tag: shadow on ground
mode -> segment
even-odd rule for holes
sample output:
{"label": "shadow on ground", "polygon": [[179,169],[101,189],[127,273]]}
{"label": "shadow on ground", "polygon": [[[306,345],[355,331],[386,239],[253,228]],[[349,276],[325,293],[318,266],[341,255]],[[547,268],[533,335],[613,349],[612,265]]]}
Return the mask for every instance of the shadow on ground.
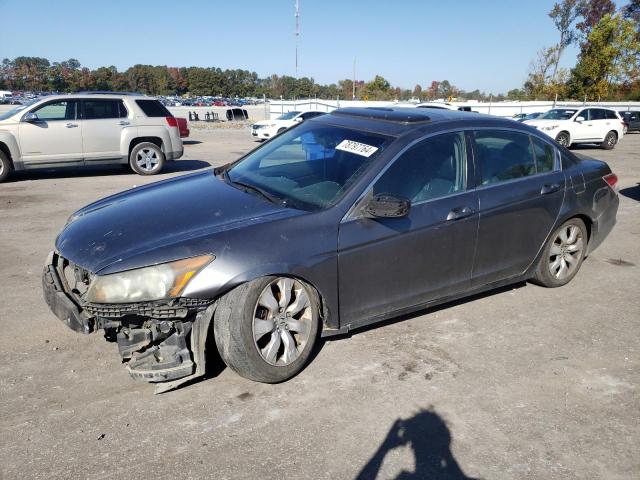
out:
{"label": "shadow on ground", "polygon": [[640,202],[640,183],[635,186],[622,189],[619,192],[620,194],[633,200],[638,201]]}
{"label": "shadow on ground", "polygon": [[[107,176],[136,175],[127,165],[108,165],[104,166],[94,166],[66,167],[41,169],[25,170],[12,173],[9,178],[5,181],[6,183],[30,180],[35,181],[52,179],[96,177]],[[212,166],[208,162],[199,160],[179,160],[166,163],[160,175],[168,173],[195,171]]]}
{"label": "shadow on ground", "polygon": [[422,410],[409,419],[399,419],[395,421],[378,449],[357,476],[355,480],[374,480],[377,476],[387,454],[396,448],[409,445],[415,457],[415,470],[412,472],[403,470],[394,480],[416,480],[420,479],[441,480],[475,480],[471,477],[468,477],[459,466],[451,451],[451,434],[445,422],[433,409],[433,407],[426,410]]}

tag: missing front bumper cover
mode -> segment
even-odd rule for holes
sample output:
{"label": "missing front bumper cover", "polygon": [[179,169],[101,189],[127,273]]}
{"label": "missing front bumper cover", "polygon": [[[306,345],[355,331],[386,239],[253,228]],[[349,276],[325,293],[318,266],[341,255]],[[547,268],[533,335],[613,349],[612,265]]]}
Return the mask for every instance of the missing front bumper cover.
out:
{"label": "missing front bumper cover", "polygon": [[99,329],[104,329],[107,340],[116,341],[121,355],[133,379],[157,383],[156,393],[170,390],[205,373],[205,357],[204,352],[207,335],[215,304],[209,300],[182,298],[164,302],[152,302],[116,305],[84,304],[75,290],[70,291],[66,278],[62,278],[59,269],[60,263],[65,261],[57,254],[51,251],[43,272],[42,281],[45,300],[55,315],[72,330],[87,334]]}

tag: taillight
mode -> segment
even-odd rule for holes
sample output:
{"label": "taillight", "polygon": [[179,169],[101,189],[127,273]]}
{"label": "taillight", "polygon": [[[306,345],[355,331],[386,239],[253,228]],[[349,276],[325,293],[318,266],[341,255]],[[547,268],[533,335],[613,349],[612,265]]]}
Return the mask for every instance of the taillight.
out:
{"label": "taillight", "polygon": [[609,174],[604,176],[603,179],[611,188],[615,188],[616,184],[617,184],[618,178],[616,174],[615,173],[611,173]]}
{"label": "taillight", "polygon": [[167,116],[166,119],[167,122],[170,127],[177,127],[178,125],[177,120],[175,117],[171,116]]}

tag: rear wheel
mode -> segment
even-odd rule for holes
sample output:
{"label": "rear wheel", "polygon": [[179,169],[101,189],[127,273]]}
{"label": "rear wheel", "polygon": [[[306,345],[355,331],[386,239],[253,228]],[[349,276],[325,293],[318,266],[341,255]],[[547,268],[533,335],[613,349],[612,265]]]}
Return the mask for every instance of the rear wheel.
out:
{"label": "rear wheel", "polygon": [[557,135],[556,139],[557,143],[567,148],[571,145],[570,136],[567,132],[561,132]]}
{"label": "rear wheel", "polygon": [[612,131],[609,131],[605,137],[604,141],[600,144],[601,148],[602,148],[606,150],[610,150],[614,148],[617,142],[617,136],[616,132]]}
{"label": "rear wheel", "polygon": [[282,127],[283,128],[279,128],[277,131],[277,135],[279,135],[280,134],[286,130],[286,128]]}
{"label": "rear wheel", "polygon": [[586,227],[583,221],[577,217],[567,221],[552,234],[539,261],[533,281],[543,286],[552,288],[567,284],[577,273],[584,259],[588,240]]}
{"label": "rear wheel", "polygon": [[217,348],[224,362],[234,371],[244,377],[256,381],[268,383],[277,383],[291,378],[303,368],[311,353],[317,337],[319,322],[319,300],[314,289],[299,280],[287,277],[264,277],[239,286],[221,298],[217,307],[214,322],[214,331]]}
{"label": "rear wheel", "polygon": [[0,183],[7,179],[13,169],[12,163],[8,156],[2,151],[0,149]]}
{"label": "rear wheel", "polygon": [[134,147],[130,153],[129,164],[133,171],[140,175],[153,175],[158,173],[162,170],[165,160],[164,154],[159,146],[150,142],[142,142]]}

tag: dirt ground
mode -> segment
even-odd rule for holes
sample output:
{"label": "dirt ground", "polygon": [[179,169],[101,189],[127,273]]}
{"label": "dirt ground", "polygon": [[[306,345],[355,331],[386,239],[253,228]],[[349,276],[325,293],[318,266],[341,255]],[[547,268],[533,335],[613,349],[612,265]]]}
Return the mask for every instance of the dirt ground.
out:
{"label": "dirt ground", "polygon": [[[154,178],[141,178],[119,167],[85,170],[43,171],[19,174],[0,187],[0,326],[0,479],[206,478],[227,479],[273,478],[302,479],[444,478],[525,479],[628,479],[640,477],[640,296],[640,134],[627,135],[613,152],[582,148],[580,152],[607,160],[620,178],[621,200],[617,226],[608,239],[584,264],[575,281],[559,290],[520,285],[387,323],[338,340],[325,342],[308,368],[292,380],[278,385],[255,384],[218,365],[207,379],[170,393],[154,396],[152,386],[132,380],[120,363],[116,345],[105,342],[100,334],[85,336],[72,332],[51,314],[41,295],[41,267],[67,217],[78,208],[101,197],[144,183],[231,161],[256,145],[245,130],[194,130],[184,158],[171,165],[166,173]],[[149,204],[149,212],[163,207]]]}

